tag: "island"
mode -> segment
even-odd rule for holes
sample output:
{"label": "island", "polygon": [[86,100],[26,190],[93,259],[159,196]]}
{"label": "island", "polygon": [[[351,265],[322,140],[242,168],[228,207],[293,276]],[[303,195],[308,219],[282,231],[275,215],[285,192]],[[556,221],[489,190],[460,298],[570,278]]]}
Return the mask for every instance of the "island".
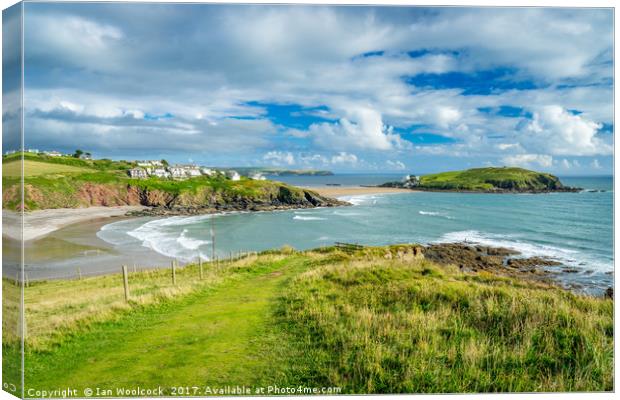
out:
{"label": "island", "polygon": [[487,193],[536,193],[559,192],[577,192],[583,189],[570,187],[563,185],[558,177],[547,173],[539,172],[516,167],[488,167],[484,168],[476,168],[459,171],[454,171],[431,174],[420,176],[408,175],[401,181],[387,182],[378,186],[405,188],[416,190],[433,191],[478,192]]}

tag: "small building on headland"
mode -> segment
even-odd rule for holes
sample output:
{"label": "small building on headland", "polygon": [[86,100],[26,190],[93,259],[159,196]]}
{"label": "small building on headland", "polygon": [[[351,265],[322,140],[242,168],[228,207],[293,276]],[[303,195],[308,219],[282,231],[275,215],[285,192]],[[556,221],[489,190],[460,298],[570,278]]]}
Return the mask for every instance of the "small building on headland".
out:
{"label": "small building on headland", "polygon": [[419,176],[413,175],[406,175],[403,179],[403,187],[406,188],[413,188],[419,186],[420,182]]}

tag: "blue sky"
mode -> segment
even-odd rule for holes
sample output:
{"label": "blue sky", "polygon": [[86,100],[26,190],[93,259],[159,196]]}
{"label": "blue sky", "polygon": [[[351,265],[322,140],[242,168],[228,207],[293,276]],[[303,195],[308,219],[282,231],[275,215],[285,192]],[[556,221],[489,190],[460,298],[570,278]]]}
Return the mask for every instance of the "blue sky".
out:
{"label": "blue sky", "polygon": [[488,165],[517,165],[566,175],[611,174],[613,153],[612,52],[612,13],[611,9],[346,7],[155,4],[110,4],[27,3],[25,9],[25,130],[27,147],[68,151],[79,147],[99,157],[128,158],[166,158],[172,161],[227,166],[258,165],[343,171],[420,173]]}

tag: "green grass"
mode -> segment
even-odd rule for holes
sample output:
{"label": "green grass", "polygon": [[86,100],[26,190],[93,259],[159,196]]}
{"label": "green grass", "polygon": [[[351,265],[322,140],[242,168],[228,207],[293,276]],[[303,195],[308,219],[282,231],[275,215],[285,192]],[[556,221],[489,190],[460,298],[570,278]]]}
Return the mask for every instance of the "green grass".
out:
{"label": "green grass", "polygon": [[485,191],[501,189],[506,190],[550,190],[562,187],[558,178],[550,174],[542,173],[514,167],[506,167],[500,168],[491,167],[487,168],[477,168],[461,171],[454,171],[425,175],[420,178],[420,187],[429,189],[446,190],[460,190]]}
{"label": "green grass", "polygon": [[[90,171],[86,168],[60,164],[55,164],[37,161],[28,160],[24,160],[23,166],[24,168],[24,176],[27,177],[45,175],[71,173],[80,173]],[[16,160],[3,164],[3,177],[20,177],[22,173],[20,161]]]}
{"label": "green grass", "polygon": [[[199,281],[196,266],[180,269],[176,288],[171,285],[169,271],[144,272],[129,276],[134,300],[125,305],[119,275],[60,282],[41,282],[26,288],[27,322],[26,387],[61,387],[184,386],[220,385],[341,387],[344,393],[462,392],[491,391],[596,391],[613,389],[613,301],[576,295],[553,286],[484,273],[462,273],[456,268],[438,266],[414,255],[408,246],[386,248],[372,248],[349,254],[330,248],[300,253],[289,250],[267,252],[218,267],[207,267],[205,280]],[[6,336],[4,352],[10,359],[16,348]]]}
{"label": "green grass", "polygon": [[[25,167],[24,182],[24,203],[28,210],[98,206],[138,205],[163,206],[175,205],[185,207],[194,207],[227,205],[240,202],[266,204],[279,203],[299,204],[305,202],[305,194],[303,190],[278,182],[253,180],[245,178],[235,181],[220,175],[212,177],[203,176],[182,180],[174,180],[154,178],[144,179],[130,179],[126,173],[127,163],[104,160],[89,161],[67,157],[49,157],[26,154],[24,162]],[[20,206],[20,184],[19,157],[13,155],[3,158],[3,208],[16,209]],[[146,198],[148,204],[143,204]]]}

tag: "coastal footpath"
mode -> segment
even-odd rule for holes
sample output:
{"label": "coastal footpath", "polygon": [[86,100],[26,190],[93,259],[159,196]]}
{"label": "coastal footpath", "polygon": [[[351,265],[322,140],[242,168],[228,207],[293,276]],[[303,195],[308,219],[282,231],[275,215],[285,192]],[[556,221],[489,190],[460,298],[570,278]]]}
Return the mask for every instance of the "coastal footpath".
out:
{"label": "coastal footpath", "polygon": [[[124,387],[138,379],[146,386],[222,386],[242,383],[251,387],[268,386],[340,387],[341,393],[441,393],[468,392],[591,391],[613,390],[613,300],[572,293],[542,280],[526,266],[502,266],[510,250],[486,247],[458,247],[407,245],[364,247],[350,245],[297,252],[290,248],[254,253],[226,262],[191,264],[177,270],[174,282],[168,269],[128,273],[129,300],[124,299],[122,277],[117,274],[67,281],[38,282],[24,289],[27,307],[26,380],[35,389],[70,386],[82,391],[85,387]],[[2,285],[8,299],[14,292],[16,303],[3,302],[3,314],[9,327],[17,318],[18,286],[5,278]],[[20,350],[19,338],[4,329],[4,361],[18,358]],[[471,253],[452,263],[451,258],[464,252]],[[12,379],[10,369],[5,367],[5,379]],[[132,374],[117,374],[131,369]]]}

